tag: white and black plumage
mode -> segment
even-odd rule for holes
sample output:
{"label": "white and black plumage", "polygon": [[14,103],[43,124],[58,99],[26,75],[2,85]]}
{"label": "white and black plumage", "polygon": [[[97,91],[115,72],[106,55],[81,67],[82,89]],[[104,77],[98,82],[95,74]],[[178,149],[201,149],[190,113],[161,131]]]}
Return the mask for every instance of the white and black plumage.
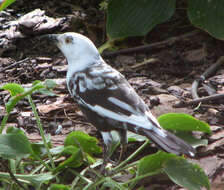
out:
{"label": "white and black plumage", "polygon": [[101,133],[107,148],[110,148],[112,137],[110,133],[111,130],[116,130],[119,134],[124,149],[127,142],[127,130],[131,131],[138,134],[143,135],[150,139],[163,150],[179,155],[184,154],[192,157],[195,153],[195,151],[190,145],[166,130],[162,129],[155,117],[151,113],[148,107],[126,80],[124,76],[107,64],[105,62],[101,57],[95,45],[86,37],[80,34],[70,32],[72,33],[56,34],[47,35],[48,39],[54,41],[66,58],[68,63],[67,78],[67,84],[70,94],[76,100],[82,111],[87,118]]}

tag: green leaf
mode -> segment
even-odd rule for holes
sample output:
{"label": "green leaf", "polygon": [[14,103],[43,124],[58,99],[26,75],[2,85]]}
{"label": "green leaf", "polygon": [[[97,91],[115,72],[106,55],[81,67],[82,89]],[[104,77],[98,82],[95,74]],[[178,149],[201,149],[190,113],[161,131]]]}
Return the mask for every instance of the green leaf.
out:
{"label": "green leaf", "polygon": [[15,127],[8,127],[6,131],[7,134],[20,134],[25,135],[25,134],[22,130]]}
{"label": "green leaf", "polygon": [[147,138],[141,135],[135,134],[137,133],[133,133],[129,131],[127,132],[128,142],[134,142],[139,141],[137,142],[142,142],[149,139],[147,139]]}
{"label": "green leaf", "polygon": [[0,0],[0,11],[4,10],[6,8],[11,4],[16,1],[14,0]]}
{"label": "green leaf", "polygon": [[66,146],[72,145],[77,147],[81,146],[83,148],[84,152],[86,152],[91,155],[92,154],[98,154],[102,152],[101,146],[100,148],[98,145],[98,140],[94,137],[89,136],[89,135],[84,133],[80,131],[73,131],[75,132],[71,132],[66,138],[64,144]]}
{"label": "green leaf", "polygon": [[199,131],[209,133],[211,132],[210,126],[206,123],[195,118],[190,115],[181,113],[167,113],[169,114],[164,114],[159,117],[158,120],[161,126],[165,129],[169,130],[186,131]]}
{"label": "green leaf", "polygon": [[208,140],[206,139],[198,139],[193,136],[190,134],[186,132],[180,131],[174,134],[176,135],[182,139],[187,142],[192,146],[195,148],[199,147],[200,146],[207,146],[208,144]]}
{"label": "green leaf", "polygon": [[166,165],[165,163],[164,169],[165,173],[169,176],[172,181],[181,186],[189,190],[201,190],[201,187],[204,187],[209,190],[210,188],[210,184],[207,176],[204,172],[197,164],[193,164],[189,162],[185,159],[181,157],[174,157],[174,158],[167,160]]}
{"label": "green leaf", "polygon": [[44,82],[45,88],[40,89],[39,92],[46,95],[51,96],[58,96],[52,91],[50,91],[58,85],[54,82],[54,81],[50,79],[46,79]]}
{"label": "green leaf", "polygon": [[[40,187],[43,183],[48,181],[54,178],[56,176],[53,176],[50,172],[48,173],[44,173],[32,175],[30,174],[28,175],[14,174],[17,179],[20,180],[24,180],[22,181],[29,184],[30,183],[37,187]],[[1,178],[1,173],[0,176]],[[11,180],[11,177],[10,178]]]}
{"label": "green leaf", "polygon": [[0,155],[5,157],[8,158],[23,158],[28,156],[33,153],[30,142],[28,140],[26,136],[20,132],[16,133],[2,134],[0,136]]}
{"label": "green leaf", "polygon": [[52,184],[48,190],[69,190],[71,189],[67,186],[62,184]]}
{"label": "green leaf", "polygon": [[111,0],[108,5],[107,20],[107,33],[111,39],[132,36],[141,36],[145,35],[157,25],[169,19],[173,14],[175,10],[175,5],[176,1],[174,0],[116,0]]}
{"label": "green leaf", "polygon": [[[30,95],[35,91],[45,87],[42,83],[38,83],[36,84],[31,88],[27,90],[27,89],[21,93],[20,94],[16,94],[16,96],[12,96],[6,104],[6,109],[7,113],[10,113],[11,111],[15,106],[18,102],[19,101],[28,95]],[[17,90],[19,89],[18,87]]]}
{"label": "green leaf", "polygon": [[[63,154],[67,156],[68,155],[70,155],[66,160],[62,162],[54,169],[54,173],[56,173],[68,167],[76,168],[81,166],[83,162],[83,156],[81,151],[80,148],[78,148],[74,146],[70,145],[70,146],[65,147],[63,153],[62,151],[62,156]],[[71,152],[71,156],[70,154]]]}
{"label": "green leaf", "polygon": [[60,154],[64,149],[64,146],[57,146],[55,147],[50,149],[51,154],[56,155]]}
{"label": "green leaf", "polygon": [[6,90],[10,92],[11,96],[16,96],[16,95],[24,92],[24,88],[20,85],[15,83],[9,83],[5,84],[5,85],[1,87],[1,89]]}
{"label": "green leaf", "polygon": [[[43,141],[39,141],[39,142],[32,143],[31,146],[34,153],[40,157],[46,155],[47,155],[47,151]],[[46,141],[49,148],[53,147],[52,146],[51,141],[51,136],[49,135],[47,136],[46,137]]]}
{"label": "green leaf", "polygon": [[45,85],[47,89],[52,89],[56,87],[57,85],[57,84],[54,80],[48,79],[46,79],[44,83],[44,85]]}
{"label": "green leaf", "polygon": [[209,33],[216,38],[223,39],[224,39],[224,26],[223,28],[224,12],[223,10],[224,6],[224,1],[214,0],[206,0],[208,1],[202,0],[189,0],[188,3],[188,16],[193,25],[194,25]]}
{"label": "green leaf", "polygon": [[149,173],[156,174],[161,172],[163,168],[163,164],[169,159],[174,158],[172,157],[177,157],[176,155],[160,151],[155,154],[150,155],[146,156],[140,160],[138,167],[138,176],[143,175]]}

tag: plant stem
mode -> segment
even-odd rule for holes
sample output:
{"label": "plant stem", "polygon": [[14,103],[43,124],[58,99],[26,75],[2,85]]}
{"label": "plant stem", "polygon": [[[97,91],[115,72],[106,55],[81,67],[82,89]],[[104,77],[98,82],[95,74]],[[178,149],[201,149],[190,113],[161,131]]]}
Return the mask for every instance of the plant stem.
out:
{"label": "plant stem", "polygon": [[111,48],[109,47],[113,47],[114,40],[108,40],[107,42],[102,45],[98,48],[99,53],[102,54],[102,52],[106,49]]}
{"label": "plant stem", "polygon": [[125,160],[122,162],[117,166],[113,169],[112,170],[113,172],[117,172],[119,170],[125,165],[132,159],[140,152],[142,151],[149,142],[149,140],[146,140],[144,144],[142,145],[132,154]]}
{"label": "plant stem", "polygon": [[1,135],[3,131],[9,116],[9,113],[7,113],[3,118],[2,123],[1,121],[0,133]]}
{"label": "plant stem", "polygon": [[85,187],[83,190],[91,190],[101,184],[105,182],[106,180],[107,182],[107,178],[105,177],[104,177],[98,181],[94,183],[90,183],[86,186]]}
{"label": "plant stem", "polygon": [[36,119],[37,124],[40,132],[40,134],[43,140],[45,148],[46,148],[47,154],[50,160],[52,168],[55,169],[55,166],[52,155],[51,154],[48,146],[47,141],[45,137],[44,132],[41,121],[40,122],[40,118],[38,114],[35,106],[31,97],[31,95],[29,95],[27,96],[33,112]]}
{"label": "plant stem", "polygon": [[155,172],[148,173],[143,175],[138,176],[124,183],[123,182],[123,186],[128,185],[130,183],[134,183],[146,177],[151,176],[159,173],[157,172],[159,171],[155,171]]}

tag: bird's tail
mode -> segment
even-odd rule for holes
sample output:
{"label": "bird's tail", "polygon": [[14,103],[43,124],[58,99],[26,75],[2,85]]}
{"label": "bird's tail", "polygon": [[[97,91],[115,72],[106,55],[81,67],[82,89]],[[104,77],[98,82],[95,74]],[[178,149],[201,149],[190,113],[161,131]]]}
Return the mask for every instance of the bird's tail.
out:
{"label": "bird's tail", "polygon": [[195,154],[196,153],[194,148],[183,140],[171,133],[161,128],[157,127],[156,126],[156,130],[152,130],[144,128],[139,128],[138,133],[141,135],[145,136],[151,140],[162,149],[167,152],[173,153],[177,155],[182,155],[182,154],[186,155],[190,157],[193,157]]}

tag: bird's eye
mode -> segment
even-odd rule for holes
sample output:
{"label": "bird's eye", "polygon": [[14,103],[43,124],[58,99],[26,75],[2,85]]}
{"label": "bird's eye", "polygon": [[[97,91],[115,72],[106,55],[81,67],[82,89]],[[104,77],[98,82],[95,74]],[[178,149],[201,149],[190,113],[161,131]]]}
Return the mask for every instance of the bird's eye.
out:
{"label": "bird's eye", "polygon": [[72,43],[73,40],[71,36],[67,36],[65,39],[65,41],[67,44]]}

